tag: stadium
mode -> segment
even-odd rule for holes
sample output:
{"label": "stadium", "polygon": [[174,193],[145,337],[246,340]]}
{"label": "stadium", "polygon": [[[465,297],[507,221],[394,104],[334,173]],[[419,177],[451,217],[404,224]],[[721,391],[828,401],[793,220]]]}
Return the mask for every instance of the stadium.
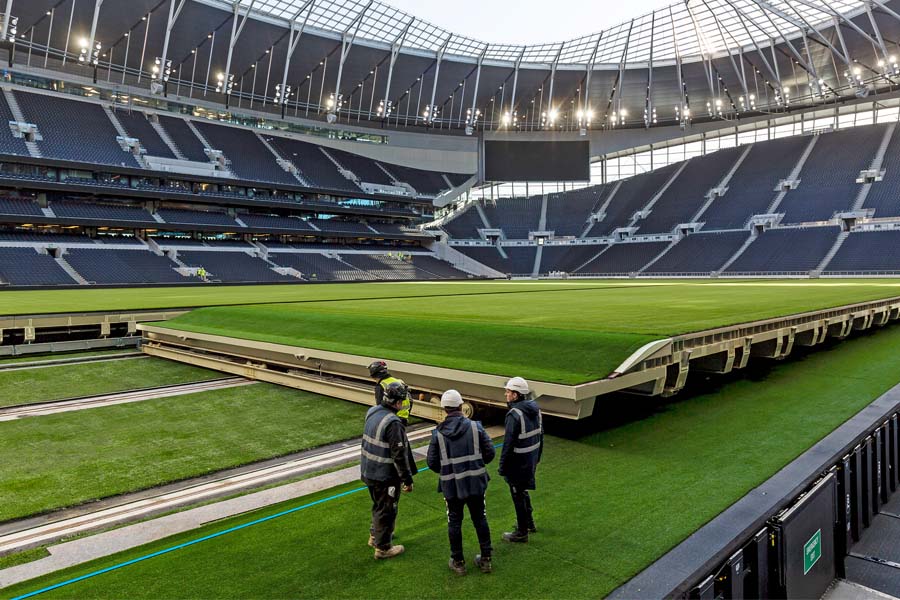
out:
{"label": "stadium", "polygon": [[[376,0],[0,0],[0,243],[0,598],[29,598],[900,598],[900,199],[900,4],[895,0],[693,0],[572,9],[554,42],[546,7],[461,4],[456,8]],[[522,522],[512,477],[478,450],[493,547],[493,573],[480,568],[475,523],[463,520],[466,571],[447,549],[451,502],[442,496],[446,448],[434,473],[432,452],[450,419],[474,420],[498,453],[534,450],[521,439],[540,433],[533,523]],[[394,533],[403,555],[376,541],[374,484],[360,480],[378,447],[391,448],[367,416],[388,408],[400,388],[412,403],[404,428],[416,489],[402,495]],[[533,432],[509,395],[541,409]],[[533,38],[510,13],[532,13]],[[497,23],[479,13],[507,12]]]}

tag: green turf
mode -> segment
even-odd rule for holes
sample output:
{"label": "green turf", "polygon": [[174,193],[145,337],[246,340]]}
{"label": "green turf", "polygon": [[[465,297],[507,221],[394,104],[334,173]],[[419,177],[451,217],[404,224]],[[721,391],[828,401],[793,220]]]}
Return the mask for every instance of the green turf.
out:
{"label": "green turf", "polygon": [[35,561],[50,556],[49,552],[46,548],[40,547],[0,557],[0,570],[1,570]]}
{"label": "green turf", "polygon": [[[369,502],[363,491],[63,587],[40,597],[93,598],[227,598],[235,597],[424,598],[596,598],[605,596],[900,381],[900,327],[893,327],[779,363],[765,363],[772,371],[759,370],[716,389],[659,407],[646,417],[615,428],[564,439],[549,436],[534,498],[538,529],[527,546],[499,543],[499,535],[513,520],[513,509],[503,482],[494,475],[487,502],[496,547],[495,572],[488,577],[474,572],[464,579],[448,573],[444,506],[431,473],[418,476],[415,492],[401,500],[398,535],[408,552],[402,557],[385,563],[374,561],[366,542]],[[283,506],[239,517],[4,590],[4,596],[14,596],[271,514]],[[478,550],[473,531],[467,523],[464,533],[468,559]],[[290,508],[355,487],[349,486],[288,503]],[[633,409],[640,405],[625,397],[607,397]]]}
{"label": "green turf", "polygon": [[268,384],[240,387],[0,423],[0,521],[16,518],[154,486],[358,436],[366,407]]}
{"label": "green turf", "polygon": [[[659,285],[590,284],[581,287],[552,283],[535,283],[526,288],[487,283],[450,286],[460,293],[453,295],[202,308],[167,322],[165,326],[190,331],[248,338],[272,342],[495,374],[504,376],[520,374],[535,380],[573,384],[599,379],[609,374],[639,347],[652,340],[678,334],[900,295],[900,285],[892,282],[805,282],[701,283],[684,282]],[[468,288],[493,286],[494,293],[467,293]]]}
{"label": "green turf", "polygon": [[87,358],[106,357],[113,358],[117,355],[124,354],[133,353],[137,351],[137,347],[129,347],[103,350],[50,353],[18,355],[13,357],[5,358],[0,358],[0,365],[13,365],[21,363],[53,361],[60,360],[73,360]]}
{"label": "green turf", "polygon": [[225,377],[222,373],[152,357],[95,362],[73,365],[61,365],[0,372],[0,407],[54,400],[119,392],[130,390],[201,381]]}

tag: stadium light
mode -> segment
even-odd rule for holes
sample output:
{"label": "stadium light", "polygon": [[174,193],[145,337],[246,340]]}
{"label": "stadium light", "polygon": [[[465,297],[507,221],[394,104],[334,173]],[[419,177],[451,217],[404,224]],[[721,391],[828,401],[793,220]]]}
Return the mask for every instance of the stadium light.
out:
{"label": "stadium light", "polygon": [[151,93],[158,93],[162,91],[164,95],[167,95],[167,88],[168,82],[172,73],[172,60],[166,59],[164,66],[161,57],[156,57],[154,63],[151,67]]}
{"label": "stadium light", "polygon": [[222,72],[219,72],[216,77],[217,82],[216,85],[216,93],[223,93],[226,97],[226,108],[228,103],[228,99],[233,91],[234,83],[234,74],[226,74]]}
{"label": "stadium light", "polygon": [[80,38],[80,47],[79,62],[83,64],[88,63],[96,66],[98,63],[102,45],[99,41],[96,41],[92,52],[89,46],[89,41],[85,38]]}
{"label": "stadium light", "polygon": [[274,98],[276,103],[281,105],[281,112],[282,118],[285,118],[286,107],[292,94],[292,87],[286,84],[283,91],[281,84],[275,84],[275,93]]}
{"label": "stadium light", "polygon": [[[16,37],[17,33],[18,17],[10,15],[9,20],[9,25],[6,29],[7,41],[11,42],[15,42]],[[0,14],[0,32],[5,28],[5,14]]]}
{"label": "stadium light", "polygon": [[476,126],[481,115],[480,109],[476,109],[473,114],[472,108],[467,109],[467,114],[465,124],[465,131],[466,135],[473,135]]}
{"label": "stadium light", "polygon": [[501,124],[504,126],[509,126],[511,122],[510,112],[505,112],[501,117]]}

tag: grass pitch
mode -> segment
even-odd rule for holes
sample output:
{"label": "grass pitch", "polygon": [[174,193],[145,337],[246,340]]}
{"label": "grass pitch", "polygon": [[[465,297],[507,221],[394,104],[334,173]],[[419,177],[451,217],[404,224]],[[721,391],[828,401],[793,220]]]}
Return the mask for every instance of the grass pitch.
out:
{"label": "grass pitch", "polygon": [[[165,326],[188,331],[215,334],[507,376],[519,374],[531,379],[573,385],[605,377],[641,346],[653,340],[696,331],[900,295],[900,283],[885,281],[805,281],[801,282],[589,282],[479,283],[401,285],[393,297],[376,297],[387,285],[345,290],[345,297],[276,304],[202,308],[167,322]],[[326,288],[321,291],[326,297],[341,290]],[[369,293],[364,299],[355,299],[354,293]]]}
{"label": "grass pitch", "polygon": [[[807,353],[800,351],[789,361],[752,364],[746,376],[670,404],[635,403],[633,398],[607,397],[604,413],[625,407],[639,418],[616,428],[548,438],[534,499],[539,530],[527,545],[504,545],[498,537],[515,519],[508,493],[493,464],[487,506],[496,549],[494,574],[486,577],[474,571],[462,579],[448,572],[445,510],[432,473],[419,474],[413,494],[402,497],[397,540],[407,546],[407,554],[393,561],[375,562],[366,543],[370,502],[363,491],[68,585],[40,596],[51,598],[218,598],[246,597],[411,598],[595,598],[605,596],[785,465],[900,380],[900,328],[896,326]],[[6,589],[3,596],[12,597],[129,560],[356,487],[352,485],[218,523],[176,537]],[[474,530],[467,523],[464,535],[469,568],[477,546]]]}
{"label": "grass pitch", "polygon": [[10,371],[0,371],[0,407],[119,392],[137,389],[204,381],[223,377],[223,373],[152,357],[66,365],[51,366]]}
{"label": "grass pitch", "polygon": [[0,521],[14,519],[163,484],[359,436],[366,407],[269,384],[247,386],[17,420],[0,424]]}

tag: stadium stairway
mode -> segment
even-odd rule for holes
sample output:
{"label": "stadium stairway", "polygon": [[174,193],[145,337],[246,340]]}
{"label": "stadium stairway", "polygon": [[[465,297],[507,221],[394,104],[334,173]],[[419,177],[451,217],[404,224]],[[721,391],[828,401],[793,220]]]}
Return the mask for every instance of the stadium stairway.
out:
{"label": "stadium stairway", "polygon": [[[870,164],[867,170],[880,172],[883,164],[886,153],[896,129],[896,123],[891,123],[887,128],[881,143],[876,154]],[[870,192],[873,184],[869,183],[863,183],[851,208],[852,212],[862,210]]]}
{"label": "stadium stairway", "polygon": [[[27,122],[27,121],[15,96],[10,89],[3,87],[2,91],[13,117],[19,122]],[[42,158],[43,155],[37,143],[25,140],[25,145],[32,158]],[[40,139],[39,130],[35,138]]]}
{"label": "stadium stairway", "polygon": [[729,258],[726,263],[721,266],[714,274],[717,275],[725,272],[733,263],[739,259],[754,241],[757,237],[754,231],[751,234],[740,248],[736,251],[734,255]]}
{"label": "stadium stairway", "polygon": [[[597,221],[602,221],[605,217],[609,207],[622,185],[623,180],[618,180],[614,185],[601,206],[594,212],[592,216],[598,216]],[[594,226],[595,221],[590,218],[579,238],[582,239],[586,238]]]}
{"label": "stadium stairway", "polygon": [[682,162],[671,176],[650,199],[642,209],[634,215],[628,225],[630,227],[635,227],[643,217],[649,213],[657,202],[674,183],[690,162],[691,158]]}
{"label": "stadium stairway", "polygon": [[56,263],[74,280],[80,285],[87,285],[90,283],[85,278],[73,268],[64,257],[64,254],[55,258]]}
{"label": "stadium stairway", "polygon": [[843,231],[838,235],[837,239],[832,247],[816,268],[815,267],[814,274],[819,274],[825,271],[828,265],[840,249],[851,233],[848,231]]}
{"label": "stadium stairway", "polygon": [[263,145],[269,150],[276,160],[277,164],[283,168],[295,178],[302,186],[311,187],[311,184],[304,179],[300,174],[298,169],[289,161],[279,154],[277,150],[261,135],[257,132],[255,132],[256,136]]}
{"label": "stadium stairway", "polygon": [[[813,135],[809,143],[788,177],[789,181],[797,181],[819,138],[819,135]],[[787,194],[787,190],[781,190],[773,200],[767,211],[768,214],[774,214],[779,206],[782,202]]]}
{"label": "stadium stairway", "polygon": [[183,161],[188,160],[177,146],[169,135],[167,131],[163,128],[155,114],[149,114],[148,119],[152,128],[156,131],[160,138],[166,145],[177,159]]}
{"label": "stadium stairway", "polygon": [[724,195],[730,181],[748,156],[755,145],[750,143],[731,168],[720,181],[716,187],[708,193],[706,201],[692,218],[690,222],[694,223],[702,221],[702,216],[711,205],[717,197]]}

